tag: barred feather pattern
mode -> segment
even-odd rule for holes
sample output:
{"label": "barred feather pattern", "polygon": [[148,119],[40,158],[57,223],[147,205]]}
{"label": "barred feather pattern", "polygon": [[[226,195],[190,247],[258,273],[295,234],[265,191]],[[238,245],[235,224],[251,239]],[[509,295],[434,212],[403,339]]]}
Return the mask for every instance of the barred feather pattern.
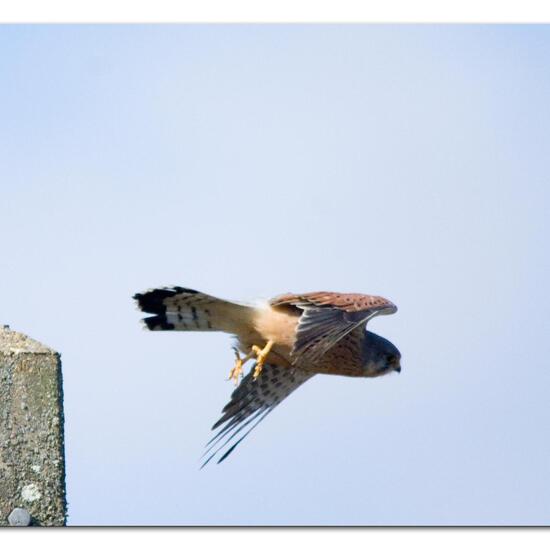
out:
{"label": "barred feather pattern", "polygon": [[142,319],[149,330],[206,331],[214,331],[219,330],[235,333],[246,319],[251,315],[251,308],[230,302],[190,289],[179,287],[167,287],[136,294],[133,298],[138,302],[138,306],[142,311],[155,315]]}
{"label": "barred feather pattern", "polygon": [[273,364],[264,364],[261,374],[257,380],[253,379],[253,369],[244,377],[239,385],[232,394],[230,402],[224,407],[222,417],[212,426],[213,431],[219,428],[218,432],[207,444],[207,448],[203,456],[205,460],[201,467],[205,466],[216,456],[222,455],[217,462],[219,463],[226,459],[231,453],[260,422],[278,405],[296,389],[315,374],[298,368],[281,367]]}

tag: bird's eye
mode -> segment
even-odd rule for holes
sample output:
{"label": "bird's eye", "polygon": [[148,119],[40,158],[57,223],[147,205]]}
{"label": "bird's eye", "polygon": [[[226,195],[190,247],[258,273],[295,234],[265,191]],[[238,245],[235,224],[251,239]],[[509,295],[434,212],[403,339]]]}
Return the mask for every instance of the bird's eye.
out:
{"label": "bird's eye", "polygon": [[391,364],[395,363],[396,359],[396,356],[394,355],[388,355],[387,354],[386,359],[389,364]]}

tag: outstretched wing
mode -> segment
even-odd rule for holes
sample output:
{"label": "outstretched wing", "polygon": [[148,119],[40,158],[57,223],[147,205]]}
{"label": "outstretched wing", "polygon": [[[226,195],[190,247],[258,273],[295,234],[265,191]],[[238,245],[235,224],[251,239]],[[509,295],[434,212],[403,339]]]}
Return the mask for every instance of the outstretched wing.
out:
{"label": "outstretched wing", "polygon": [[282,367],[270,364],[264,364],[261,374],[257,380],[253,380],[253,369],[244,377],[239,385],[232,394],[230,402],[224,407],[222,417],[213,425],[212,430],[220,428],[219,432],[208,442],[205,454],[206,458],[201,467],[205,466],[212,458],[226,448],[227,444],[232,443],[219,459],[218,463],[222,462],[255,427],[280,403],[297,388],[315,374],[297,368]]}
{"label": "outstretched wing", "polygon": [[295,307],[303,310],[297,328],[296,339],[292,353],[293,363],[299,366],[307,363],[312,364],[318,361],[326,352],[351,331],[367,322],[376,315],[396,313],[397,308],[393,303],[382,297],[359,294],[346,294],[330,292],[315,292],[303,294],[287,294],[273,299],[270,303],[275,307]]}

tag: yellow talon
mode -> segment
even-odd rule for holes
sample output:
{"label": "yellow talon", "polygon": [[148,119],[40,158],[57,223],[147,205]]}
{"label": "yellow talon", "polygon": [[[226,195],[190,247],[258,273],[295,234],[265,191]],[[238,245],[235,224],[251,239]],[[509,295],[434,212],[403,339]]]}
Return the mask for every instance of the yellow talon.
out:
{"label": "yellow talon", "polygon": [[259,376],[260,376],[263,369],[263,365],[259,363],[257,363],[253,374],[253,380],[256,381]]}
{"label": "yellow talon", "polygon": [[250,353],[244,357],[241,358],[239,351],[235,348],[233,348],[236,356],[235,365],[230,371],[228,380],[233,380],[237,386],[239,382],[239,378],[243,376],[243,366],[248,360],[252,358],[253,353]]}
{"label": "yellow talon", "polygon": [[241,357],[237,348],[232,348],[235,353],[235,365],[229,372],[229,376],[228,380],[233,380],[235,383],[235,387],[239,383],[239,379],[243,374],[243,369],[244,361]]}
{"label": "yellow talon", "polygon": [[252,350],[257,356],[255,368],[253,375],[253,380],[256,380],[260,376],[263,369],[263,366],[270,351],[274,343],[272,340],[269,340],[266,345],[263,349],[256,345],[252,346]]}
{"label": "yellow talon", "polygon": [[237,348],[233,348],[236,356],[235,365],[230,371],[228,380],[233,380],[237,386],[240,378],[243,376],[243,365],[255,355],[256,355],[256,363],[253,375],[253,380],[256,380],[260,376],[267,357],[274,343],[273,341],[269,340],[263,349],[256,345],[253,345],[250,352],[243,357],[241,357]]}
{"label": "yellow talon", "polygon": [[239,382],[239,378],[242,377],[242,361],[238,360],[237,359],[235,367],[231,369],[228,380],[234,380],[236,386]]}

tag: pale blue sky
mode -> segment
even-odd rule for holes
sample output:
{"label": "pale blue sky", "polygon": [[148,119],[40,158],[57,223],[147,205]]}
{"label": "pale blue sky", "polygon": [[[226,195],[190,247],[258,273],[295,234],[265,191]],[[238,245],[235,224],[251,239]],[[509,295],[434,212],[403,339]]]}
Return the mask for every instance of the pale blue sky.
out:
{"label": "pale blue sky", "polygon": [[[64,374],[69,524],[283,524],[548,524],[550,520],[550,323],[549,262],[550,150],[550,27],[541,26],[111,26],[4,26],[0,28],[0,140],[1,320],[62,352]],[[233,387],[225,380],[234,358],[225,334],[146,333],[130,296],[149,287],[180,284],[232,299],[267,297],[287,291],[333,290],[383,294],[399,306],[398,315],[373,320],[369,328],[392,340],[401,349],[403,373],[373,380],[317,376],[272,413],[225,463],[198,470],[203,446]]]}

